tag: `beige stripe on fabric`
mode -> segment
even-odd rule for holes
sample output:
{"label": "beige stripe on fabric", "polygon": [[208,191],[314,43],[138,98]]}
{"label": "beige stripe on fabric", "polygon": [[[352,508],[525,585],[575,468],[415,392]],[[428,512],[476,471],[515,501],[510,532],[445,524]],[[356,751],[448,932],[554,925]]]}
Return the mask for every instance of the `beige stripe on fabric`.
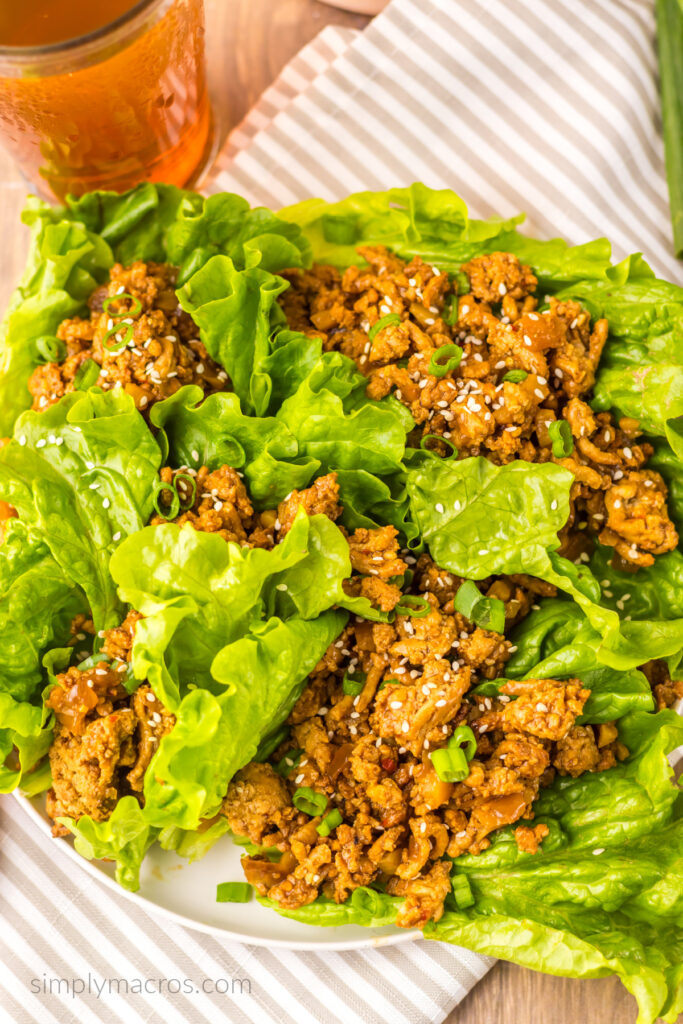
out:
{"label": "beige stripe on fabric", "polygon": [[656,271],[674,278],[681,273],[672,257],[661,139],[655,129],[659,122],[652,5],[611,0],[557,0],[519,5],[493,0],[483,9],[478,0],[396,0],[327,70],[279,114],[221,174],[212,187],[230,187],[233,175],[254,202],[277,199],[284,204],[314,193],[333,200],[350,190],[391,187],[421,180],[435,187],[452,186],[464,196],[474,216],[528,211],[528,230],[544,238],[560,235],[577,244],[605,234],[611,239],[617,258],[642,248]]}

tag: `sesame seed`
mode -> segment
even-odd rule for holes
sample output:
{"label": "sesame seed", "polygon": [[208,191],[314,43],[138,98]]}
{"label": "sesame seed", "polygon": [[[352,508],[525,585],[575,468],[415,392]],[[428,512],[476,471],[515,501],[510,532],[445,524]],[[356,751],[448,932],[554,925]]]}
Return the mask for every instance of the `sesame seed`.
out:
{"label": "sesame seed", "polygon": [[109,499],[105,498],[102,503],[104,509],[106,509],[110,507],[111,503]]}
{"label": "sesame seed", "polygon": [[558,503],[556,499],[554,499],[551,503],[551,510],[556,510],[558,506]]}
{"label": "sesame seed", "polygon": [[438,513],[443,514],[444,512],[444,508],[443,504],[440,503],[436,503],[435,508],[435,509]]}
{"label": "sesame seed", "polygon": [[284,592],[288,590],[287,584],[281,583],[276,585],[276,589],[280,591]]}
{"label": "sesame seed", "polygon": [[401,730],[404,734],[409,732],[409,723],[406,721],[404,721],[401,726]]}
{"label": "sesame seed", "polygon": [[299,773],[295,778],[295,784],[298,785],[302,782],[305,776],[305,774],[303,773]]}
{"label": "sesame seed", "polygon": [[592,851],[593,855],[599,855],[605,852],[605,848],[597,848]]}
{"label": "sesame seed", "polygon": [[36,443],[36,448],[40,448],[45,447],[46,443],[45,439],[39,439]]}

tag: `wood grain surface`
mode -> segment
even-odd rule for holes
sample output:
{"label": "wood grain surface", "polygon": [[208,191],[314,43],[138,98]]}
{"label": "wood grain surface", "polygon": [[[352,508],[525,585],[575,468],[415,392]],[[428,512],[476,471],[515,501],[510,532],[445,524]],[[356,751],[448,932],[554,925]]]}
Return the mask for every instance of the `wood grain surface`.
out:
{"label": "wood grain surface", "polygon": [[[338,10],[312,0],[206,0],[209,73],[219,136],[223,137],[244,115],[289,59],[328,23],[361,29],[369,19]],[[615,978],[583,980],[553,978],[501,962],[497,964],[448,1018],[447,1024],[635,1024],[636,1004]],[[27,243],[27,231],[18,220],[28,187],[9,159],[0,149],[0,301],[2,309],[23,267]]]}

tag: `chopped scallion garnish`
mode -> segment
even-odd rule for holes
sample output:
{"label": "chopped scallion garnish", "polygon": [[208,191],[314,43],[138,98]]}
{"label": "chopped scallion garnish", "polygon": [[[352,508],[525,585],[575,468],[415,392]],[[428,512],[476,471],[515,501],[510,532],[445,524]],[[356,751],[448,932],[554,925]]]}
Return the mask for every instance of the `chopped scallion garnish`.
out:
{"label": "chopped scallion garnish", "polygon": [[101,368],[94,360],[89,358],[84,361],[79,368],[74,378],[74,386],[76,390],[86,390],[95,384],[99,378]]}
{"label": "chopped scallion garnish", "polygon": [[342,815],[338,809],[334,809],[326,815],[316,829],[319,834],[324,837],[330,835],[331,831],[344,821],[343,820]]}
{"label": "chopped scallion garnish", "polygon": [[[138,316],[142,309],[142,304],[139,299],[128,293],[122,293],[108,297],[103,303],[102,308],[104,313],[108,313],[113,325],[106,331],[102,343],[103,347],[113,354],[120,352],[132,340],[135,326],[131,323],[124,324],[119,322],[127,318]],[[127,298],[131,303],[130,309],[115,313],[109,313],[110,306],[113,302],[117,302]],[[125,327],[123,337],[119,337],[121,330]]]}
{"label": "chopped scallion garnish", "polygon": [[37,338],[35,343],[35,347],[37,355],[43,363],[61,363],[65,358],[67,353],[66,344],[60,339],[54,336],[45,335]]}
{"label": "chopped scallion garnish", "polygon": [[430,605],[426,598],[418,595],[404,594],[401,598],[400,602],[396,605],[394,610],[396,614],[409,616],[415,618],[420,618],[426,616],[432,610]]}
{"label": "chopped scallion garnish", "polygon": [[328,801],[326,796],[313,790],[309,787],[299,787],[295,792],[292,799],[294,806],[299,810],[314,817],[323,814],[327,806]]}
{"label": "chopped scallion garnish", "polygon": [[459,346],[455,344],[448,344],[440,347],[432,354],[428,368],[428,373],[437,377],[442,377],[458,367],[463,357],[463,349]]}
{"label": "chopped scallion garnish", "polygon": [[435,770],[440,780],[446,782],[463,781],[469,774],[469,766],[464,751],[458,747],[452,747],[450,745],[432,752],[431,759]]}
{"label": "chopped scallion garnish", "polygon": [[449,742],[464,749],[467,760],[471,761],[476,752],[477,746],[477,741],[471,727],[462,725],[455,728],[453,733]]}
{"label": "chopped scallion garnish", "polygon": [[567,457],[572,453],[574,446],[571,428],[569,424],[565,419],[549,422],[547,429],[552,443],[552,452],[554,457],[559,458]]}
{"label": "chopped scallion garnish", "polygon": [[343,693],[347,695],[357,696],[361,693],[365,684],[366,674],[361,672],[355,673],[346,673],[344,677],[342,685]]}
{"label": "chopped scallion garnish", "polygon": [[475,901],[469,881],[466,876],[462,874],[457,874],[451,880],[453,894],[456,904],[459,909],[464,909],[470,906],[474,905]]}
{"label": "chopped scallion garnish", "polygon": [[469,774],[469,763],[476,753],[477,743],[473,731],[467,726],[460,726],[455,729],[446,747],[434,751],[431,755],[432,763],[437,774],[442,781],[447,782],[463,781]]}
{"label": "chopped scallion garnish", "polygon": [[528,372],[521,369],[512,369],[503,375],[501,379],[502,382],[508,382],[517,384],[523,382],[528,376]]}
{"label": "chopped scallion garnish", "polygon": [[250,901],[252,897],[253,888],[249,883],[243,882],[225,882],[217,885],[216,898],[216,902],[223,903],[227,902],[238,903],[245,903]]}
{"label": "chopped scallion garnish", "polygon": [[288,751],[280,760],[273,765],[275,772],[283,778],[287,778],[290,773],[297,767],[303,755],[303,749],[297,748]]}
{"label": "chopped scallion garnish", "polygon": [[402,319],[398,313],[390,313],[379,319],[370,329],[368,333],[368,338],[371,343],[379,331],[388,326],[400,324]]}

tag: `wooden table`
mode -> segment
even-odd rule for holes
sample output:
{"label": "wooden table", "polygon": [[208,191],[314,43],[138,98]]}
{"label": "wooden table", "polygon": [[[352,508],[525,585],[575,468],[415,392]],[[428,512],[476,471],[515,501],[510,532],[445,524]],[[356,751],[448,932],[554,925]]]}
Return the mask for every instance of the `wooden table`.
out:
{"label": "wooden table", "polygon": [[[221,101],[223,115],[218,122],[222,133],[239,121],[290,58],[328,23],[362,29],[369,19],[334,9],[314,0],[207,0],[209,62],[213,94]],[[616,979],[576,980],[553,978],[500,962],[496,965],[448,1019],[447,1024],[634,1024],[636,1017],[635,1003]],[[19,216],[26,194],[26,186],[9,159],[0,150],[0,237],[4,241],[0,250],[0,303],[4,306],[13,285],[22,270],[26,254],[27,231],[19,225]]]}

